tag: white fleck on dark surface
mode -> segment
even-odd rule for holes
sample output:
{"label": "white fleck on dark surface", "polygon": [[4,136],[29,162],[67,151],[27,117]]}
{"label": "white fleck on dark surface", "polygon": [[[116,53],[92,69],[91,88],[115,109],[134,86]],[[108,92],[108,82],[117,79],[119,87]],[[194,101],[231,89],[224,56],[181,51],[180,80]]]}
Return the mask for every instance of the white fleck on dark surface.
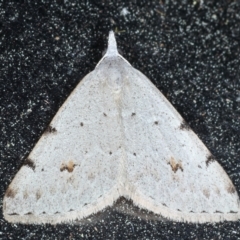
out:
{"label": "white fleck on dark surface", "polygon": [[[0,158],[1,202],[7,187],[29,153],[59,108],[83,76],[93,69],[104,51],[109,30],[115,30],[120,52],[133,66],[145,74],[161,91],[170,101],[225,169],[239,193],[240,179],[240,122],[240,103],[236,100],[239,95],[240,85],[239,64],[240,47],[239,42],[240,32],[239,3],[223,1],[200,1],[178,3],[174,1],[139,1],[138,3],[125,1],[95,1],[80,3],[76,1],[57,1],[56,3],[19,1],[18,3],[6,2],[0,6],[1,28],[0,47],[1,51],[0,110],[1,136],[0,141]],[[143,218],[125,211],[121,212],[112,207],[92,218],[92,224],[44,226],[9,224],[0,215],[0,239],[160,239],[236,239],[240,237],[239,222],[228,222],[213,224],[191,224]],[[119,14],[124,7],[128,9],[127,21]],[[127,203],[123,203],[124,209]]]}

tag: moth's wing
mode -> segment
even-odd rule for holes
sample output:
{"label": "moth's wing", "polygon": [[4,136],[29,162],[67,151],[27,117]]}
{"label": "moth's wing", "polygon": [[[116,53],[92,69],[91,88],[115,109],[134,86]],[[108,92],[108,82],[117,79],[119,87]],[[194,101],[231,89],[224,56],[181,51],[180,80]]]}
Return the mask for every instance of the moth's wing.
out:
{"label": "moth's wing", "polygon": [[214,158],[202,142],[186,124],[180,115],[160,92],[143,74],[129,66],[128,77],[125,81],[125,86],[122,98],[123,119],[125,139],[125,145],[127,157],[127,181],[128,189],[125,193],[139,206],[174,220],[180,220],[192,222],[206,222],[228,220],[236,220],[240,217],[239,208],[239,198],[234,186],[226,173]]}
{"label": "moth's wing", "polygon": [[11,222],[32,223],[52,223],[65,222],[71,220],[79,219],[98,211],[111,204],[117,197],[117,185],[118,167],[122,149],[119,148],[120,134],[119,113],[114,101],[112,101],[113,96],[108,84],[107,73],[103,62],[102,67],[98,67],[84,78],[68,98],[56,115],[52,121],[48,129],[40,139],[10,185],[6,192],[3,203],[3,210],[5,219]]}

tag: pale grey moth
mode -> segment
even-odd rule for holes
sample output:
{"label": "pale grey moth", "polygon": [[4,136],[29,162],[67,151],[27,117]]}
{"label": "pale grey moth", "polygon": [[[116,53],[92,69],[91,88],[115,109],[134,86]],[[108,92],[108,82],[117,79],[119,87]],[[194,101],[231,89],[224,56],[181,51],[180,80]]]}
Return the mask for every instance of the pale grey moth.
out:
{"label": "pale grey moth", "polygon": [[6,191],[3,203],[3,213],[6,220],[15,223],[49,223],[53,224],[70,221],[87,217],[111,205],[121,197],[131,199],[136,206],[172,220],[192,222],[216,222],[225,220],[234,221],[240,218],[239,198],[234,186],[224,170],[218,163],[205,146],[187,125],[179,114],[147,77],[133,67],[118,53],[114,33],[110,31],[107,52],[94,69],[80,82],[54,117],[48,129],[40,139]]}

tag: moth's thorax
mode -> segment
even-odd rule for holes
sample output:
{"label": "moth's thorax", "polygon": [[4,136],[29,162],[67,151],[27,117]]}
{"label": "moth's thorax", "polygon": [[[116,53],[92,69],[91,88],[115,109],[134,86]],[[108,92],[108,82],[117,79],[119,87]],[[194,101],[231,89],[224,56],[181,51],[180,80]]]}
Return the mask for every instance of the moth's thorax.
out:
{"label": "moth's thorax", "polygon": [[[120,93],[127,84],[128,78],[128,73],[127,69],[130,65],[126,62],[119,56],[115,56],[113,57],[105,57],[102,62],[98,65],[99,73],[100,75],[104,74],[103,81],[104,79],[104,84],[108,87],[116,94]],[[105,69],[104,73],[99,69]]]}
{"label": "moth's thorax", "polygon": [[121,91],[124,84],[124,79],[122,77],[122,73],[118,69],[110,67],[108,70],[108,78],[106,80],[108,86],[116,93],[120,92]]}

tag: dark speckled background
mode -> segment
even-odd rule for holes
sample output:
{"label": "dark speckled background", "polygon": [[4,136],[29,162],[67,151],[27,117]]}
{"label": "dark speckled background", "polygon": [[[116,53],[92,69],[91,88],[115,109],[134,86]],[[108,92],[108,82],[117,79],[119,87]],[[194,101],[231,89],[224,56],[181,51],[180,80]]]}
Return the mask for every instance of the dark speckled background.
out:
{"label": "dark speckled background", "polygon": [[[2,207],[2,198],[7,187],[23,162],[38,140],[59,108],[80,80],[95,67],[106,47],[109,29],[115,30],[119,48],[123,56],[136,68],[149,77],[176,108],[219,161],[232,180],[239,194],[240,192],[240,1],[163,1],[78,1],[74,0],[36,1],[25,0],[15,1],[0,0],[0,126],[1,130],[0,145],[0,207]],[[41,226],[9,224],[4,220],[0,210],[0,239],[173,239],[240,239],[240,222],[228,222],[213,224],[191,224],[142,218],[137,215],[117,211],[112,207],[96,215],[91,223],[76,225],[69,224],[53,226],[49,225]],[[120,14],[125,6],[129,12],[125,17]]]}

